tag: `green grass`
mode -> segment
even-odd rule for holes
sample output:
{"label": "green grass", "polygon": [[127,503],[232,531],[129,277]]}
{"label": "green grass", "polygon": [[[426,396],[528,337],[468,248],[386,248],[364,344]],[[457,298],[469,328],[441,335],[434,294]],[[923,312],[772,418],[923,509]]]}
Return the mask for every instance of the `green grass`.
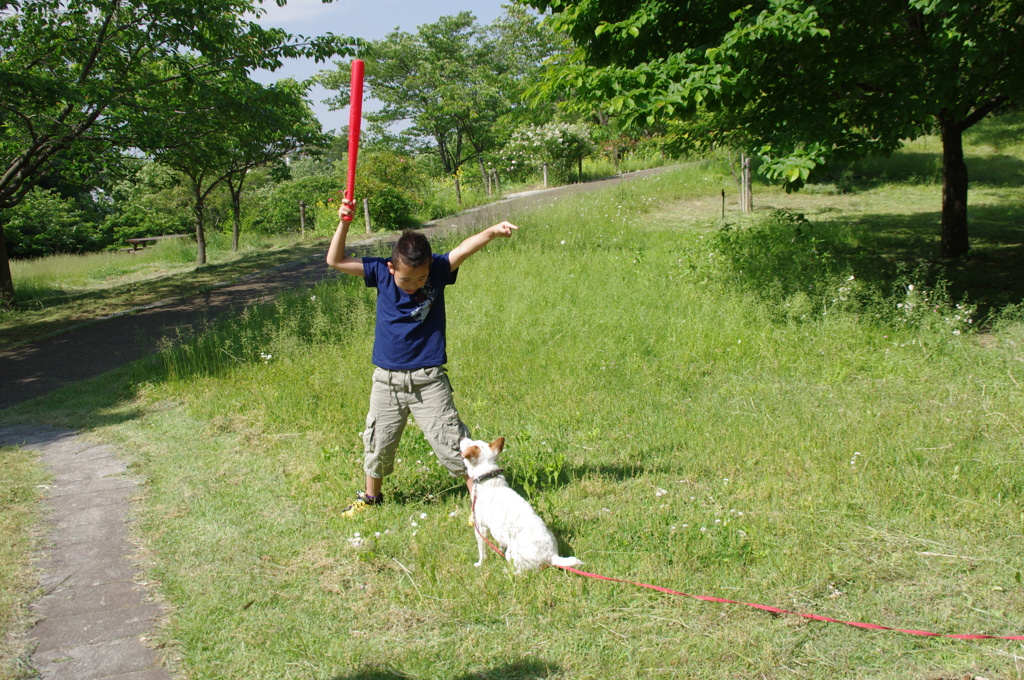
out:
{"label": "green grass", "polygon": [[215,234],[208,246],[206,266],[196,265],[196,244],[186,240],[165,242],[135,253],[107,252],[82,255],[60,255],[32,260],[13,260],[11,264],[17,299],[13,308],[0,308],[0,349],[67,329],[78,324],[169,298],[192,296],[248,275],[325,250],[327,245],[326,236],[302,241],[291,235],[281,238],[245,238],[238,252],[230,251],[230,244]]}
{"label": "green grass", "polygon": [[4,472],[0,476],[0,679],[7,680],[29,676],[28,655],[30,651],[27,641],[23,635],[29,623],[27,607],[36,592],[35,588],[25,587],[34,580],[29,556],[36,545],[37,532],[35,528],[41,517],[41,487],[47,479],[36,454],[21,449],[0,447],[0,463]]}
{"label": "green grass", "polygon": [[[522,229],[471,258],[448,294],[450,369],[461,414],[478,438],[507,437],[504,466],[569,551],[599,574],[842,619],[953,633],[1024,634],[1022,433],[1024,429],[1024,315],[965,272],[1000,267],[933,261],[938,191],[918,180],[888,180],[847,195],[824,187],[792,196],[758,186],[753,217],[738,216],[729,172],[705,163],[510,217]],[[337,516],[362,481],[360,435],[368,397],[373,317],[372,292],[350,277],[282,297],[135,366],[3,413],[0,422],[41,421],[86,429],[121,446],[147,481],[137,525],[154,563],[149,575],[174,610],[159,638],[194,678],[648,678],[653,677],[1022,678],[1020,643],[914,638],[703,602],[547,571],[513,579],[496,556],[478,570],[465,492],[439,468],[415,427],[405,434],[397,473],[385,483],[392,502],[355,522]],[[973,227],[982,254],[1013,247],[1021,185],[976,192],[992,207],[988,223]],[[721,189],[730,191],[726,229],[721,216]],[[1008,303],[1022,300],[1019,286],[1002,292]]]}

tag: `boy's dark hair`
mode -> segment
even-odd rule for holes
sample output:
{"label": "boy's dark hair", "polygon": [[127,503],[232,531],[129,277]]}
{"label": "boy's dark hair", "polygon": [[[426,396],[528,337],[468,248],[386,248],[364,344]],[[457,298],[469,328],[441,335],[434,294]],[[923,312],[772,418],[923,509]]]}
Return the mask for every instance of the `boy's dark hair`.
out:
{"label": "boy's dark hair", "polygon": [[399,263],[411,267],[418,267],[430,261],[432,257],[432,251],[429,241],[421,232],[411,231],[404,231],[394,246],[391,257],[393,264]]}

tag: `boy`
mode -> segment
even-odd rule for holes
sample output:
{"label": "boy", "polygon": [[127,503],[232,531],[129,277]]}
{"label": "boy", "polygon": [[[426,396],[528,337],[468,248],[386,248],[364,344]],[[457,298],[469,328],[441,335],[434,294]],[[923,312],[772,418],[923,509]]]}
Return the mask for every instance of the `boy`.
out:
{"label": "boy", "polygon": [[413,415],[442,465],[455,477],[462,477],[471,492],[472,486],[459,451],[459,439],[470,436],[456,409],[444,365],[447,361],[444,287],[455,283],[459,265],[495,238],[511,236],[518,227],[506,221],[494,225],[466,239],[449,253],[434,255],[424,234],[412,231],[404,232],[394,247],[390,258],[346,257],[345,250],[348,229],[354,214],[350,202],[343,201],[339,211],[340,221],[327,253],[327,264],[343,273],[363,277],[367,286],[378,288],[373,361],[375,367],[364,439],[365,491],[358,491],[356,501],[341,512],[342,516],[351,517],[383,501],[382,479],[392,472],[397,448],[409,415]]}

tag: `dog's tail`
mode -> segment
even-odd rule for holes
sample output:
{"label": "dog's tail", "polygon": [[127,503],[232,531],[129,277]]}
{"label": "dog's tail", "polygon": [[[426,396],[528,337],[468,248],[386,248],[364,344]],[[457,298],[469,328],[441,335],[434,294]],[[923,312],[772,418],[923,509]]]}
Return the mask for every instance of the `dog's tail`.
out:
{"label": "dog's tail", "polygon": [[551,561],[552,565],[558,567],[575,567],[583,564],[584,563],[574,556],[566,557],[561,557],[556,555]]}

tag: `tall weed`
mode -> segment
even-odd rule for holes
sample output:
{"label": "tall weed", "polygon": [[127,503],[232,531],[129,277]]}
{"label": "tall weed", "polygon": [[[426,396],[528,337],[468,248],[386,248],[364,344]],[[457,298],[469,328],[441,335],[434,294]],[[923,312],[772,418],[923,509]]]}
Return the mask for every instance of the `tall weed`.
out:
{"label": "tall weed", "polygon": [[743,227],[723,226],[712,241],[714,261],[722,266],[720,273],[728,283],[755,292],[775,318],[802,321],[826,315],[844,313],[896,331],[910,329],[916,333],[935,338],[958,336],[974,328],[976,308],[964,299],[954,300],[947,282],[935,266],[923,262],[912,269],[900,262],[892,284],[880,281],[869,282],[859,277],[852,264],[837,257],[833,250],[847,249],[834,228],[830,231],[811,223],[804,215],[785,211],[775,211]]}

